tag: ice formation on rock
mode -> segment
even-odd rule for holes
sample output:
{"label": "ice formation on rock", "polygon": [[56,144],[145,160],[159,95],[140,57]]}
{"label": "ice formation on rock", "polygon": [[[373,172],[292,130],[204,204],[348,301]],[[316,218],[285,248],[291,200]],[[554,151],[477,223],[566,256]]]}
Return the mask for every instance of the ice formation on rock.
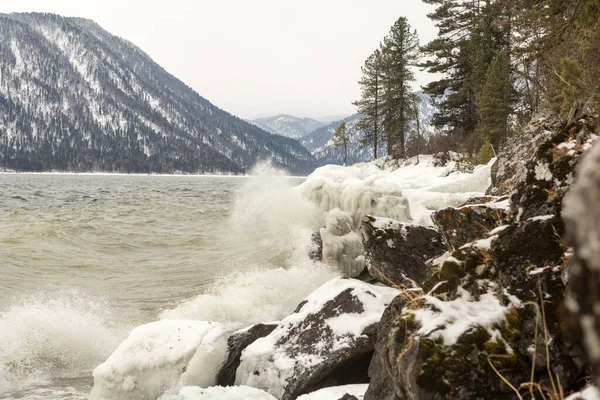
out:
{"label": "ice formation on rock", "polygon": [[94,386],[90,395],[91,400],[109,399],[113,400],[148,399],[156,399],[164,392],[177,386],[192,385],[206,387],[216,384],[217,373],[225,358],[227,349],[226,332],[221,324],[202,321],[171,321],[154,322],[135,328],[106,361],[94,370]]}

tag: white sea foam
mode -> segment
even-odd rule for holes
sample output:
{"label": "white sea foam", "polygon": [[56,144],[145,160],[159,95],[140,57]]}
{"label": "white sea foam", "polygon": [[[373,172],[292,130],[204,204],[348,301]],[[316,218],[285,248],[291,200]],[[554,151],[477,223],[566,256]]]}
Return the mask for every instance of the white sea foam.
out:
{"label": "white sea foam", "polygon": [[[257,165],[253,170],[253,176],[238,192],[228,225],[237,252],[246,257],[247,263],[240,266],[240,270],[216,281],[208,291],[184,302],[173,309],[160,313],[160,319],[190,319],[222,322],[232,330],[256,323],[281,319],[294,310],[298,303],[314,289],[330,279],[341,274],[338,270],[310,260],[308,254],[313,245],[311,237],[318,226],[321,213],[312,203],[302,198],[283,171],[277,170],[268,162]],[[267,264],[257,264],[257,260],[268,260]]]}
{"label": "white sea foam", "polygon": [[307,265],[284,268],[250,270],[232,275],[218,281],[209,292],[197,296],[181,304],[172,310],[165,311],[160,315],[160,319],[190,319],[222,322],[231,329],[241,328],[255,323],[280,320],[293,311],[300,302],[317,287],[338,275],[338,271],[328,268],[321,264],[316,263]]}
{"label": "white sea foam", "polygon": [[268,162],[257,165],[252,171],[252,176],[237,193],[235,203],[229,221],[229,228],[232,234],[230,238],[238,244],[240,249],[247,253],[260,252],[260,259],[271,258],[277,260],[277,264],[294,265],[305,263],[308,258],[309,249],[312,244],[311,237],[313,233],[319,226],[320,213],[314,204],[304,199],[294,187],[288,176],[282,171],[276,169]]}
{"label": "white sea foam", "polygon": [[73,292],[54,294],[39,294],[27,297],[17,302],[6,310],[0,313],[0,394],[5,391],[18,389],[41,383],[53,376],[75,370],[89,370],[105,359],[116,347],[126,332],[115,324],[113,314],[105,302]]}

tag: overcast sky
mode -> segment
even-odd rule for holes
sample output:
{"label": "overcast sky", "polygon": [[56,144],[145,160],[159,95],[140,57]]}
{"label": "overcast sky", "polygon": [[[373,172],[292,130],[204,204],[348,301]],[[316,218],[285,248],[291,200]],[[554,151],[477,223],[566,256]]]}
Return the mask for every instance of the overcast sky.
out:
{"label": "overcast sky", "polygon": [[[0,12],[38,11],[93,19],[108,31],[132,42],[146,52],[159,64],[217,106],[243,118],[249,118],[286,113],[298,116],[320,117],[355,113],[355,108],[350,103],[359,97],[360,67],[400,16],[405,16],[418,32],[422,44],[435,37],[435,28],[425,15],[433,9],[419,0],[163,0],[26,0],[10,1],[0,1]],[[417,72],[418,86],[430,80],[425,72]]]}

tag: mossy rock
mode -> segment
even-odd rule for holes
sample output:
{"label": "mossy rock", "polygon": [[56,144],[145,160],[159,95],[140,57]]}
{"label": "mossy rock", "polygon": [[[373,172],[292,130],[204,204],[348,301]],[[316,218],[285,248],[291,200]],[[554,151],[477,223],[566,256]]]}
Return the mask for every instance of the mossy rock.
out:
{"label": "mossy rock", "polygon": [[[465,246],[451,253],[451,257],[444,261],[437,271],[432,272],[429,279],[424,283],[423,288],[425,292],[429,292],[436,286],[436,290],[431,294],[444,300],[451,300],[456,298],[457,290],[459,286],[464,288],[477,300],[484,289],[482,289],[480,284],[482,280],[490,280],[494,279],[496,270],[494,261],[490,254],[490,251],[478,248],[474,246]],[[440,285],[441,281],[446,283]]]}
{"label": "mossy rock", "polygon": [[477,239],[481,239],[486,237],[487,233],[495,228],[508,222],[508,217],[506,213],[503,209],[481,204],[472,204],[458,208],[450,207],[434,212],[431,217],[434,223],[452,248],[457,249],[463,245]]}
{"label": "mossy rock", "polygon": [[[490,361],[498,370],[507,371],[516,379],[514,372],[519,361],[518,356],[500,339],[492,337],[486,328],[479,326],[473,326],[459,337],[455,344],[446,346],[441,338],[416,337],[402,353],[390,355],[388,359],[395,359],[396,363],[392,365],[392,369],[407,371],[404,376],[414,378],[410,380],[396,380],[396,392],[413,393],[416,398],[427,399],[431,398],[462,399],[510,399],[515,395],[490,365]],[[520,368],[522,380],[527,378],[528,368]],[[405,334],[410,336],[410,331]]]}

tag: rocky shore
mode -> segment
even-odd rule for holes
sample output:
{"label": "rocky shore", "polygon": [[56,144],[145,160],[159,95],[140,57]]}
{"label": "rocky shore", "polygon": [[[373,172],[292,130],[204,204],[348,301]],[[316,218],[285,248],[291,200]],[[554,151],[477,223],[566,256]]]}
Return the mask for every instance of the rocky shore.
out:
{"label": "rocky shore", "polygon": [[[336,217],[332,224],[346,227],[335,234],[340,249],[351,242],[353,251],[344,262],[351,277],[334,278],[308,296],[289,316],[278,322],[258,324],[231,334],[218,323],[191,321],[161,321],[137,328],[106,362],[95,370],[92,399],[238,399],[327,400],[476,399],[600,398],[590,382],[600,385],[600,216],[600,144],[594,144],[600,133],[600,120],[590,112],[575,110],[566,121],[553,116],[535,119],[518,138],[501,151],[492,167],[491,185],[485,195],[431,213],[433,227],[367,214]],[[321,244],[311,257],[337,259],[327,236],[336,229],[326,227],[313,237]],[[397,201],[398,215],[408,215],[407,204]],[[168,324],[169,334],[164,335],[155,327]],[[138,355],[152,353],[152,363]],[[372,207],[381,211],[382,203]]]}

